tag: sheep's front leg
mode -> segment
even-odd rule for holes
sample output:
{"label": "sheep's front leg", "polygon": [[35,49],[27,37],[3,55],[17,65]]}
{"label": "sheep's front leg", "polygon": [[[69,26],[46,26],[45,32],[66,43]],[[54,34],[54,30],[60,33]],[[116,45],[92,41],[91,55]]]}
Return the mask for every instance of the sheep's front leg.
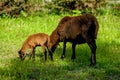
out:
{"label": "sheep's front leg", "polygon": [[53,61],[53,55],[52,51],[49,50],[49,54],[51,58],[51,61]]}
{"label": "sheep's front leg", "polygon": [[72,46],[72,55],[71,59],[74,60],[76,58],[75,51],[76,44],[73,43]]}
{"label": "sheep's front leg", "polygon": [[66,42],[63,42],[63,52],[61,56],[61,59],[64,59],[65,55],[66,47]]}

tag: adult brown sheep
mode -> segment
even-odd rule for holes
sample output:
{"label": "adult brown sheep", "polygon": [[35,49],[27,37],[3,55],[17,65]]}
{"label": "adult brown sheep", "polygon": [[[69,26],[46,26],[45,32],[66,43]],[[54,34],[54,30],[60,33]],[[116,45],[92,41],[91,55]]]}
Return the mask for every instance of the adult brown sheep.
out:
{"label": "adult brown sheep", "polygon": [[59,42],[63,42],[64,43],[63,46],[63,52],[61,58],[63,59],[65,56],[66,43],[69,42],[73,43],[72,44],[72,55],[71,59],[75,60],[74,59],[76,58],[75,54],[75,50],[76,44],[88,43],[86,44],[88,44],[90,48],[92,53],[91,58],[91,65],[95,65],[96,63],[96,48],[97,48],[95,39],[96,39],[99,27],[98,21],[97,21],[96,17],[90,14],[84,14],[80,16],[76,16],[72,17],[66,16],[63,18],[62,18],[57,27],[52,33],[50,36],[50,39],[48,43],[49,43],[48,48],[49,48],[49,52],[53,53],[54,52],[56,48],[59,43]]}

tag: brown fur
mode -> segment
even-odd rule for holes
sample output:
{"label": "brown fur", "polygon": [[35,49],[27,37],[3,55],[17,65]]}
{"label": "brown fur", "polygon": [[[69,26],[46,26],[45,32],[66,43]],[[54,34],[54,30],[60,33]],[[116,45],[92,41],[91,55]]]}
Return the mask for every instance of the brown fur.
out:
{"label": "brown fur", "polygon": [[[47,58],[47,53],[46,49],[49,36],[47,34],[41,33],[36,33],[38,34],[29,35],[28,37],[24,42],[21,49],[20,50],[19,52],[18,50],[19,57],[22,59],[24,59],[26,54],[27,49],[30,49],[30,55],[34,55],[32,56],[35,57],[35,49],[37,46],[41,46],[41,47],[43,50],[45,58],[45,62]],[[52,59],[52,58],[51,57],[51,59]]]}
{"label": "brown fur", "polygon": [[64,43],[63,48],[63,52],[61,58],[64,58],[65,54],[66,44],[67,42],[71,42],[72,44],[72,55],[71,59],[75,59],[75,50],[76,44],[88,43],[86,44],[88,44],[90,48],[92,53],[91,58],[91,65],[97,64],[96,63],[96,48],[97,48],[95,39],[96,39],[99,27],[98,21],[97,20],[93,15],[89,14],[84,14],[80,16],[71,17],[67,16],[63,18],[62,18],[57,27],[52,33],[50,36],[49,45],[48,44],[49,50],[51,53],[54,52],[54,51],[56,48],[59,42],[63,42]]}

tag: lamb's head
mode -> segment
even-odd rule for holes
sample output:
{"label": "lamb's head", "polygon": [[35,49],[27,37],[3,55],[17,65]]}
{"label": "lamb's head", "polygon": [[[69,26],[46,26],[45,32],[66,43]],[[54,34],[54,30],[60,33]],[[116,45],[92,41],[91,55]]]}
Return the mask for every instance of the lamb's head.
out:
{"label": "lamb's head", "polygon": [[21,49],[20,51],[19,49],[18,54],[21,60],[24,60],[26,56],[26,52],[25,54]]}

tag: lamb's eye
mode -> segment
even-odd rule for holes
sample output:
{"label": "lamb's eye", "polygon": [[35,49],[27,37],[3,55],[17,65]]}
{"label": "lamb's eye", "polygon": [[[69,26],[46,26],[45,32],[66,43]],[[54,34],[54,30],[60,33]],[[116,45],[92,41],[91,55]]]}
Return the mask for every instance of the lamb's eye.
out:
{"label": "lamb's eye", "polygon": [[22,58],[24,55],[25,54],[22,54]]}

